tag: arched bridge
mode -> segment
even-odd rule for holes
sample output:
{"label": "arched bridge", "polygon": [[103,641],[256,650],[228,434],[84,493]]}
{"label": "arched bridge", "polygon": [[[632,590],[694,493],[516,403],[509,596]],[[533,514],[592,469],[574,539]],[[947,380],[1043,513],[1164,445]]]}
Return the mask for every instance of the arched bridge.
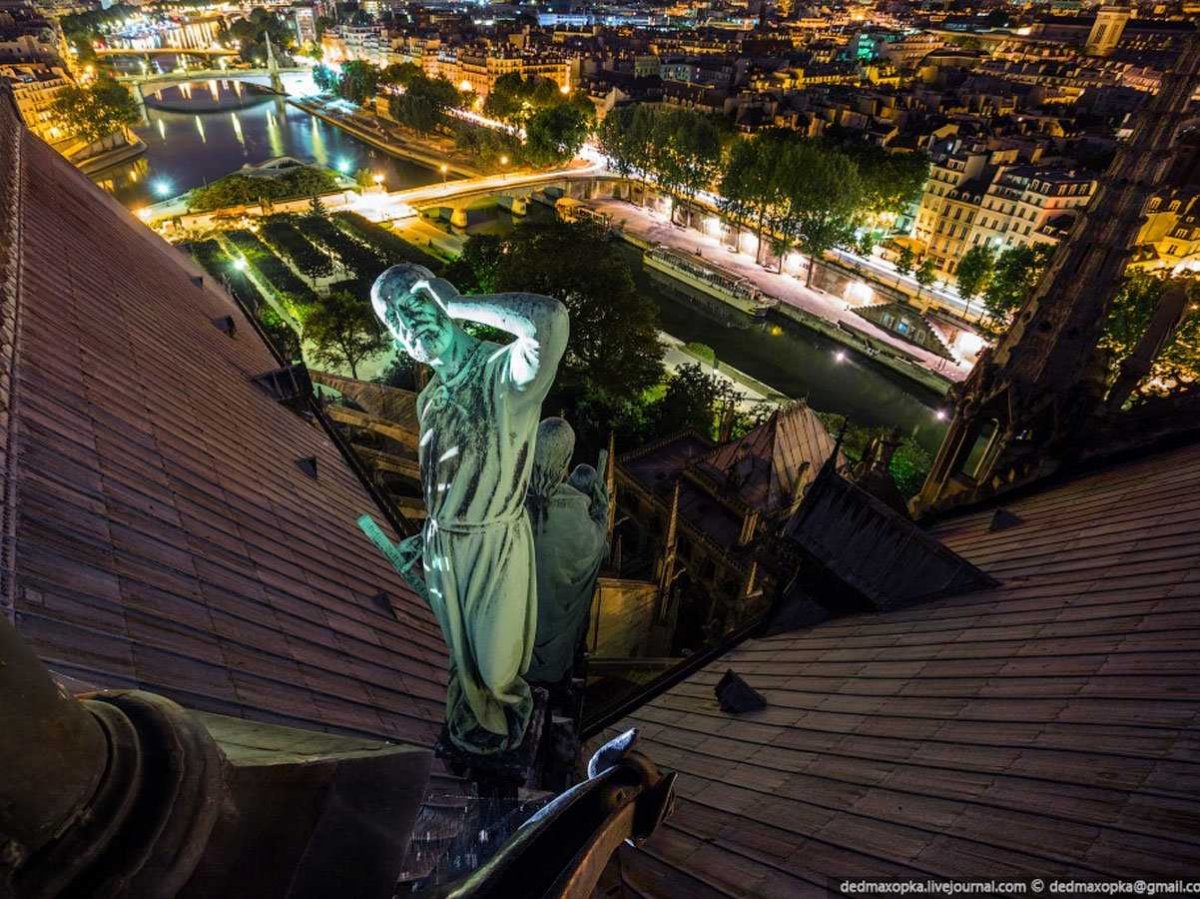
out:
{"label": "arched bridge", "polygon": [[112,57],[127,56],[136,57],[158,55],[219,56],[236,56],[240,51],[221,47],[209,48],[160,47],[156,48],[107,48],[95,50],[95,56],[100,57]]}

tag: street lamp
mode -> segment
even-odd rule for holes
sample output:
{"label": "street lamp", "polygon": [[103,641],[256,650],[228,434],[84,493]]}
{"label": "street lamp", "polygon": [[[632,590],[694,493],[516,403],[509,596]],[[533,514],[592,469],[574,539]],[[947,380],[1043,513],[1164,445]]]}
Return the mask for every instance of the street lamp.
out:
{"label": "street lamp", "polygon": [[448,166],[444,163],[439,166],[439,171],[441,172],[443,179],[443,184],[445,184],[447,180]]}

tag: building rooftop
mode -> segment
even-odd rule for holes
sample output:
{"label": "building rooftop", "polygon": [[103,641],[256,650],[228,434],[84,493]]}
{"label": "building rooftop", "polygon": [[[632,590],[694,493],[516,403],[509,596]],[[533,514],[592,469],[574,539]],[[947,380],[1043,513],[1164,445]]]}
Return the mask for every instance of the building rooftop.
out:
{"label": "building rooftop", "polygon": [[[184,257],[18,124],[10,99],[0,94],[0,319],[4,357],[0,358],[0,394],[6,426],[0,448],[0,475],[4,480],[5,573],[0,600],[20,631],[55,672],[94,686],[147,688],[195,709],[307,728],[431,745],[441,726],[446,678],[445,649],[434,617],[354,526],[359,514],[382,515],[323,427],[281,405],[251,380],[279,364],[234,303]],[[213,322],[227,316],[236,322],[233,337]],[[315,458],[315,478],[297,463]]]}
{"label": "building rooftop", "polygon": [[[1200,446],[1190,446],[1103,470],[1009,502],[944,521],[931,534],[1001,583],[995,587],[885,614],[862,614],[764,639],[748,641],[615,725],[641,728],[642,745],[661,767],[679,772],[677,812],[642,850],[622,848],[620,876],[640,896],[798,896],[822,894],[846,877],[1132,877],[1153,871],[1164,880],[1200,875],[1200,667],[1196,652],[1200,645]],[[732,668],[769,703],[764,710],[736,715],[720,710],[712,688]]]}

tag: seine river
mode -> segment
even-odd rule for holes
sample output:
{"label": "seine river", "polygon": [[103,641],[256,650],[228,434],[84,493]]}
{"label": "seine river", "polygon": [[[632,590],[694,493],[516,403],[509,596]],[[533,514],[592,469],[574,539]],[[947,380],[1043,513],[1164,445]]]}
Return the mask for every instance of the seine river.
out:
{"label": "seine river", "polygon": [[[192,82],[190,89],[166,88],[159,98],[148,97],[146,123],[133,129],[148,149],[133,161],[102,171],[92,178],[131,208],[154,202],[219,178],[245,165],[285,155],[352,173],[363,167],[384,175],[390,189],[424,185],[440,179],[441,175],[423,166],[389,156],[334,127],[270,95],[256,94],[254,87],[228,81]],[[183,111],[189,107],[212,107],[214,91],[221,110]],[[152,107],[157,103],[168,105],[170,109]]]}
{"label": "seine river", "polygon": [[[148,101],[146,123],[135,129],[148,150],[134,161],[97,174],[94,179],[132,209],[222,177],[245,164],[285,155],[350,172],[365,168],[384,175],[391,189],[434,183],[441,175],[419,164],[391,157],[275,97],[256,95],[253,89],[230,82],[197,82],[189,89],[170,88]],[[682,284],[675,290],[648,276],[635,249],[626,250],[640,288],[657,304],[662,330],[685,341],[698,341],[713,347],[720,359],[791,397],[806,397],[815,409],[845,414],[861,425],[898,427],[932,452],[938,446],[946,426],[935,417],[940,400],[926,390],[856,354],[815,333],[782,319],[755,324],[701,294],[692,295]],[[479,230],[504,230],[512,225],[506,213],[496,210],[497,219]],[[532,215],[553,215],[531,203]],[[219,110],[190,111],[220,104]]]}

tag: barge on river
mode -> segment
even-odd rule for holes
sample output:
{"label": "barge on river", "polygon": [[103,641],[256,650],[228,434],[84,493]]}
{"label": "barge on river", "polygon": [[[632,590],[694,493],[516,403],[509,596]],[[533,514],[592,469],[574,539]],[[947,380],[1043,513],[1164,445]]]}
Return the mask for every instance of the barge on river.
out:
{"label": "barge on river", "polygon": [[661,245],[656,245],[646,250],[643,255],[643,262],[648,269],[657,270],[755,318],[764,317],[768,310],[779,304],[778,300],[764,294],[749,279],[736,275],[701,257]]}

